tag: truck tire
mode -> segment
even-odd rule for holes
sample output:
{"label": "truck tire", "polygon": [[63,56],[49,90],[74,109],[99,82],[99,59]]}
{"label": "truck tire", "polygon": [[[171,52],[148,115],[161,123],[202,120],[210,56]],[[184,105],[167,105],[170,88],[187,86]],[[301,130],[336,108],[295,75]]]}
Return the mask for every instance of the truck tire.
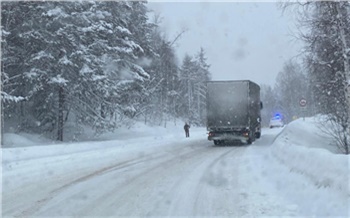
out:
{"label": "truck tire", "polygon": [[247,145],[251,145],[252,143],[252,139],[249,137],[247,141]]}
{"label": "truck tire", "polygon": [[247,141],[247,143],[248,145],[252,144],[253,140],[254,142],[256,138],[255,132],[250,131],[249,133],[249,137]]}
{"label": "truck tire", "polygon": [[261,136],[261,132],[256,132],[255,135],[255,136],[258,140]]}
{"label": "truck tire", "polygon": [[218,140],[214,140],[214,145],[219,145],[219,141]]}

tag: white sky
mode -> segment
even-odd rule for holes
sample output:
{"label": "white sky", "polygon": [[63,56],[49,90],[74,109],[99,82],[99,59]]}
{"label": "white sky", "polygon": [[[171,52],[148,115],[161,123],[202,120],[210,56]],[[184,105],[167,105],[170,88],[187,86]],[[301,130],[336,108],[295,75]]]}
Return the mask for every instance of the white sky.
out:
{"label": "white sky", "polygon": [[270,2],[183,2],[179,3],[169,2],[150,2],[149,7],[155,11],[160,12],[163,19],[162,27],[165,29],[170,40],[174,39],[176,35],[184,29],[189,29],[177,42],[177,49],[178,55],[181,61],[185,53],[192,55],[196,54],[202,45],[206,52],[213,80],[230,80],[249,79],[260,84],[265,84],[274,85],[276,76],[283,66],[284,62],[294,57],[300,53],[301,42],[296,40],[290,35],[296,32],[295,22],[291,14],[287,12],[282,15],[282,11],[277,7],[276,3]]}

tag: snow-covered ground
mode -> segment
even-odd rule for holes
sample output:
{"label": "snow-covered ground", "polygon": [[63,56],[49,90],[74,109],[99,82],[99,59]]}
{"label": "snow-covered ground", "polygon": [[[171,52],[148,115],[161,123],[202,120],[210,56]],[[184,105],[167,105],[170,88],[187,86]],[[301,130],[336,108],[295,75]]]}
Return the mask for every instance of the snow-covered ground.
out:
{"label": "snow-covered ground", "polygon": [[267,150],[262,147],[256,149],[251,149],[251,153],[256,153],[258,149],[267,157],[263,159],[261,155],[254,155],[259,157],[252,160],[258,167],[254,168],[254,174],[259,174],[266,179],[264,187],[271,190],[271,192],[278,192],[278,195],[288,200],[298,207],[299,215],[319,217],[323,216],[332,217],[341,216],[346,217],[350,217],[350,156],[337,154],[337,148],[331,145],[332,141],[329,137],[320,131],[319,127],[318,118],[314,118],[299,119],[289,124],[284,129],[279,135],[271,146]]}
{"label": "snow-covered ground", "polygon": [[307,118],[304,122],[301,118],[283,128],[263,129],[263,137],[249,146],[213,146],[213,143],[206,140],[206,132],[204,128],[191,128],[191,137],[186,139],[182,126],[155,127],[151,128],[141,125],[135,129],[122,129],[113,134],[100,136],[101,141],[90,141],[75,143],[54,144],[29,135],[6,134],[4,140],[7,145],[2,151],[2,213],[3,217],[56,216],[177,216],[216,216],[247,217],[276,216],[349,217],[350,213],[350,157],[338,153],[330,146],[331,140],[319,131],[314,118]]}

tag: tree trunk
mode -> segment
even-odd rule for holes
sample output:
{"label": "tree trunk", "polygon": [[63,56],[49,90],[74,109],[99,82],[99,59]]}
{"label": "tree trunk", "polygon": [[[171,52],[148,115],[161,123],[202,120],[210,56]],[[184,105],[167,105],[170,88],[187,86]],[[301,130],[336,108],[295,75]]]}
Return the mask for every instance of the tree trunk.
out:
{"label": "tree trunk", "polygon": [[189,122],[191,110],[191,102],[192,104],[191,100],[191,96],[192,98],[191,93],[192,95],[191,90],[191,86],[189,78],[188,81],[188,112],[187,116],[188,118],[188,122]]}
{"label": "tree trunk", "polygon": [[[337,17],[339,22],[338,23],[338,27],[341,41],[342,45],[342,52],[344,60],[344,80],[345,78],[344,84],[344,88],[345,96],[347,104],[347,110],[348,114],[347,118],[348,122],[347,127],[348,125],[348,130],[344,130],[350,135],[350,127],[349,129],[350,123],[350,74],[350,70],[349,57],[347,54],[349,48],[346,40],[345,25],[343,19],[343,15],[341,12],[340,4],[338,1],[336,4]],[[349,154],[348,141],[345,142],[346,150],[346,154]],[[347,138],[344,139],[347,140]]]}
{"label": "tree trunk", "polygon": [[0,108],[1,114],[1,148],[4,144],[4,138],[3,140],[4,136],[4,108],[3,99],[0,100],[1,102],[1,110]]}
{"label": "tree trunk", "polygon": [[58,131],[57,140],[62,141],[63,141],[63,131],[64,117],[63,113],[64,109],[64,100],[65,102],[64,95],[64,91],[63,87],[60,86],[59,89],[59,97],[58,101],[59,105],[58,112]]}
{"label": "tree trunk", "polygon": [[347,134],[345,132],[344,136],[344,140],[345,154],[348,155],[349,155],[349,147]]}
{"label": "tree trunk", "polygon": [[104,104],[104,103],[101,103],[101,109],[100,113],[102,118],[106,118],[106,113],[105,110],[106,112],[106,108]]}
{"label": "tree trunk", "polygon": [[197,83],[197,110],[199,121],[200,123],[201,121],[201,114],[200,110],[201,112],[200,101],[200,85],[201,84]]}

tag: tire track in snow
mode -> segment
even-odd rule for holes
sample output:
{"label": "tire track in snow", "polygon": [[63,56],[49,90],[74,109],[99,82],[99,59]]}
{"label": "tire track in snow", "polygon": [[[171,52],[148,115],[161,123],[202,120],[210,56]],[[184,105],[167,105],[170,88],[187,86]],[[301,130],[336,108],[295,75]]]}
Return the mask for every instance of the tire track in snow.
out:
{"label": "tire track in snow", "polygon": [[[239,166],[231,165],[233,166],[227,164],[227,159],[228,157],[233,151],[235,156],[239,156],[238,155],[240,151],[244,151],[247,147],[246,146],[242,147],[240,146],[227,152],[222,154],[215,159],[207,166],[200,179],[200,181],[204,182],[206,186],[202,185],[197,186],[197,192],[196,200],[194,203],[194,215],[207,215],[214,216],[230,215],[228,214],[211,214],[214,212],[211,210],[207,212],[210,214],[203,214],[203,207],[208,209],[208,202],[206,201],[203,202],[203,199],[205,199],[205,191],[203,190],[208,190],[208,186],[220,191],[215,193],[222,193],[221,198],[229,200],[229,198],[225,198],[228,196],[222,196],[227,194],[227,187],[230,187],[230,174],[225,174],[225,171],[228,165],[232,171],[238,170],[237,167]],[[211,202],[210,206],[213,206],[215,202]],[[219,164],[220,164],[218,172],[216,169]],[[204,207],[205,204],[207,207]],[[228,208],[223,208],[226,209]]]}
{"label": "tire track in snow", "polygon": [[[170,151],[164,161],[153,163],[152,162],[151,167],[137,173],[119,186],[114,188],[113,190],[97,199],[88,206],[88,210],[92,210],[97,209],[97,212],[108,211],[111,204],[118,205],[118,214],[108,214],[115,216],[130,216],[130,213],[141,213],[136,215],[146,216],[146,212],[141,208],[137,208],[137,205],[132,197],[136,192],[140,198],[143,197],[147,198],[155,192],[148,193],[148,191],[158,188],[158,182],[161,182],[161,185],[168,185],[165,181],[167,178],[172,176],[174,171],[173,168],[178,168],[184,164],[187,168],[186,161],[195,159],[199,155],[203,153],[208,153],[208,146],[196,146],[196,149],[191,145],[185,153],[179,154],[176,150]],[[85,211],[85,214],[91,215],[91,212]],[[141,202],[147,202],[147,200],[141,200]],[[100,215],[98,212],[96,215]]]}
{"label": "tire track in snow", "polygon": [[[84,176],[80,177],[53,190],[48,193],[47,197],[38,200],[34,203],[28,208],[22,211],[18,214],[13,217],[25,217],[39,213],[40,215],[40,210],[49,202],[66,190],[81,183],[88,181],[102,175],[110,173],[117,170],[125,169],[144,163],[152,162],[152,161],[160,159],[164,159],[164,153],[167,155],[166,158],[169,158],[169,156],[174,156],[175,159],[184,149],[183,145],[179,147],[175,147],[170,150],[165,147],[165,150],[162,150],[159,152],[145,155],[143,160],[140,160],[140,158],[136,158],[117,163],[107,167],[98,170]],[[202,149],[206,147],[200,146],[192,146],[187,148],[193,153],[198,152],[198,148]],[[161,164],[154,168],[165,167]],[[188,155],[186,153],[181,156]],[[113,194],[113,191],[108,193]],[[142,174],[148,174],[146,172]],[[96,201],[92,203],[96,204]],[[90,209],[94,207],[89,207]],[[184,151],[188,152],[187,150]]]}
{"label": "tire track in snow", "polygon": [[[215,179],[215,175],[211,175],[210,174],[208,178],[208,173],[212,167],[225,157],[233,152],[237,151],[240,147],[222,147],[214,146],[206,151],[202,156],[198,157],[196,162],[192,161],[187,167],[191,168],[191,170],[179,178],[176,181],[171,188],[172,192],[168,195],[166,200],[171,199],[173,203],[167,212],[166,211],[167,216],[194,216],[203,215],[203,207],[198,207],[198,202],[203,201],[202,194],[204,188],[215,184],[212,184],[219,181]],[[207,215],[213,215],[211,214],[204,214]]]}
{"label": "tire track in snow", "polygon": [[48,195],[48,196],[35,202],[32,206],[16,215],[13,216],[16,217],[26,217],[30,216],[40,209],[42,207],[49,201],[52,199],[61,192],[70,187],[78,184],[79,183],[86,181],[96,176],[102,175],[111,171],[112,170],[119,170],[125,168],[145,162],[149,161],[151,159],[158,159],[162,157],[160,156],[156,156],[158,157],[154,157],[144,160],[138,160],[141,158],[136,158],[118,163],[114,165],[102,168],[102,169],[95,171],[94,172],[78,178],[62,186],[51,191]]}
{"label": "tire track in snow", "polygon": [[[232,146],[228,151],[226,147],[212,147],[191,144],[187,147],[177,147],[170,149],[166,149],[155,154],[147,154],[143,160],[136,158],[115,164],[101,169],[89,174],[76,179],[50,192],[48,196],[38,201],[32,206],[15,217],[26,217],[31,215],[56,214],[49,211],[58,209],[62,203],[58,201],[52,201],[57,197],[63,199],[62,196],[67,195],[69,199],[73,199],[74,190],[72,193],[68,191],[78,185],[87,189],[88,182],[93,188],[97,178],[101,180],[110,178],[116,175],[122,178],[128,172],[135,170],[139,170],[131,176],[130,176],[118,186],[113,184],[121,181],[109,181],[111,189],[107,192],[102,194],[97,198],[84,203],[84,208],[79,208],[81,211],[76,211],[77,207],[69,211],[65,215],[79,215],[101,215],[107,211],[111,211],[113,204],[118,215],[129,215],[137,213],[139,215],[146,215],[148,208],[143,205],[134,205],[134,200],[133,196],[140,194],[138,201],[142,202],[145,200],[149,202],[154,195],[153,191],[157,189],[157,184],[162,184],[166,188],[175,183],[170,181],[175,177],[178,183],[173,187],[180,187],[186,179],[197,166],[203,164],[207,165],[208,159],[210,164],[207,168],[211,168],[215,165],[224,157],[228,155],[237,148]],[[170,211],[163,207],[159,212],[164,215]],[[201,190],[197,189],[195,198],[199,198]],[[133,166],[142,165],[143,170],[140,172],[139,167],[133,169]],[[162,200],[173,200],[168,196],[164,196]],[[148,203],[155,207],[154,201]],[[82,193],[90,190],[79,190]],[[184,172],[183,169],[188,170],[190,167],[189,172]],[[50,201],[51,207],[46,206]],[[217,158],[211,162],[212,157]],[[123,169],[123,172],[116,171]],[[174,174],[174,171],[180,174]],[[174,190],[170,188],[170,192]]]}

